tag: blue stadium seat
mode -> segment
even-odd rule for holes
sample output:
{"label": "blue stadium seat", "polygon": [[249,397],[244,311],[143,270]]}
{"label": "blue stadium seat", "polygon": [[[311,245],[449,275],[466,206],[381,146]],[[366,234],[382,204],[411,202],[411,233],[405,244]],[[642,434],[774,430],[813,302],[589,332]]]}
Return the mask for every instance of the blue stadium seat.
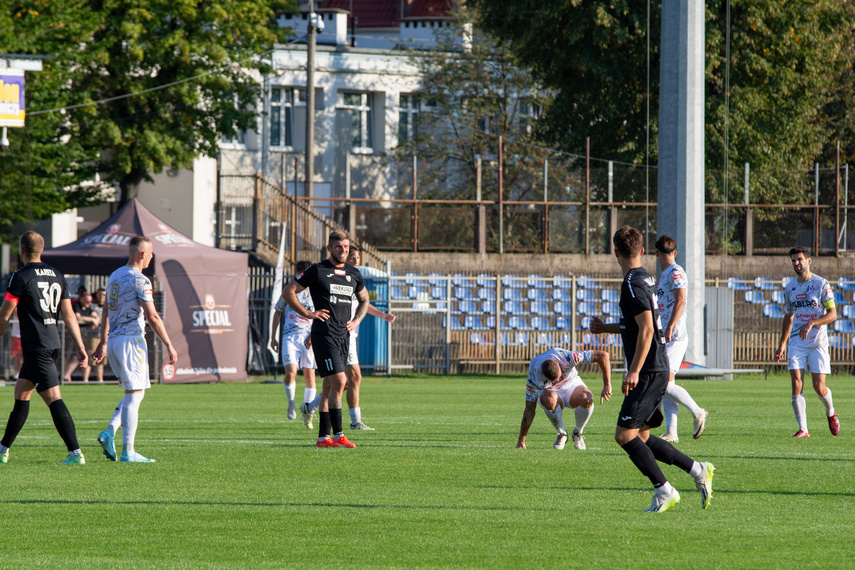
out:
{"label": "blue stadium seat", "polygon": [[503,300],[523,301],[524,299],[522,291],[519,289],[504,289],[502,293]]}
{"label": "blue stadium seat", "polygon": [[772,302],[781,305],[785,304],[786,298],[785,300],[785,295],[783,291],[773,291],[771,297]]}
{"label": "blue stadium seat", "polygon": [[524,282],[516,275],[512,275],[504,275],[501,279],[502,286],[506,288],[513,288],[520,289],[525,288]]}
{"label": "blue stadium seat", "polygon": [[611,303],[619,303],[620,293],[618,290],[610,289],[603,289],[601,293],[601,300]]}
{"label": "blue stadium seat", "polygon": [[496,314],[496,303],[493,301],[483,301],[481,304],[481,312],[485,314]]}
{"label": "blue stadium seat", "polygon": [[508,325],[510,329],[517,330],[530,330],[531,328],[526,317],[518,316],[511,316],[508,320]]}
{"label": "blue stadium seat", "polygon": [[484,300],[496,301],[496,292],[495,288],[482,288],[478,290],[478,298]]}
{"label": "blue stadium seat", "polygon": [[[449,316],[450,322],[449,320],[451,330],[463,330],[463,328],[460,324],[456,316]],[[446,317],[443,317],[442,322],[442,327],[445,328],[446,326]]]}
{"label": "blue stadium seat", "polygon": [[430,297],[428,292],[426,288],[422,287],[410,287],[409,292],[410,298],[420,300],[428,300]]}
{"label": "blue stadium seat", "polygon": [[577,313],[581,315],[597,315],[601,312],[597,308],[595,304],[587,302],[579,302],[576,306]]}
{"label": "blue stadium seat", "polygon": [[596,302],[600,300],[600,296],[597,291],[589,289],[578,288],[576,292],[576,299],[580,301],[592,302]]}
{"label": "blue stadium seat", "polygon": [[834,299],[835,305],[839,306],[844,305],[848,302],[847,301],[843,293],[839,291],[835,291],[834,294]]}
{"label": "blue stadium seat", "polygon": [[445,275],[438,273],[430,273],[428,276],[428,285],[436,287],[446,287],[448,281]]}
{"label": "blue stadium seat", "polygon": [[588,331],[590,328],[590,324],[592,320],[592,317],[586,317],[581,317],[579,321],[579,325],[577,326],[577,330],[582,331]]}
{"label": "blue stadium seat", "polygon": [[855,305],[844,305],[842,309],[842,317],[850,319],[855,318]]}
{"label": "blue stadium seat", "polygon": [[421,276],[420,274],[412,273],[405,273],[403,282],[408,285],[413,286],[417,285],[422,281],[419,279]]}
{"label": "blue stadium seat", "polygon": [[772,304],[768,304],[763,307],[763,316],[770,318],[784,318],[784,311],[780,305]]}
{"label": "blue stadium seat", "polygon": [[472,288],[476,287],[475,279],[473,279],[468,275],[460,273],[452,274],[452,285],[458,287]]}
{"label": "blue stadium seat", "polygon": [[603,303],[602,310],[603,314],[611,316],[615,316],[619,317],[621,314],[619,304],[611,302],[606,302],[608,303]]}
{"label": "blue stadium seat", "polygon": [[620,317],[610,316],[606,318],[604,322],[606,324],[619,324],[620,322]]}
{"label": "blue stadium seat", "polygon": [[[851,344],[849,340],[845,337],[841,335],[832,335],[834,334],[828,336],[829,347],[837,349],[846,349],[850,348]],[[855,341],[855,338],[852,340]]]}
{"label": "blue stadium seat", "polygon": [[503,303],[503,312],[507,314],[515,315],[519,315],[524,314],[522,308],[521,302],[508,300]]}
{"label": "blue stadium seat", "polygon": [[793,279],[796,277],[785,277],[781,279],[781,288],[786,289],[787,284]]}
{"label": "blue stadium seat", "polygon": [[480,313],[480,309],[478,303],[474,301],[469,300],[467,301],[462,301],[458,303],[458,311],[462,313],[473,314]]}
{"label": "blue stadium seat", "polygon": [[540,275],[536,275],[532,274],[527,276],[527,286],[531,288],[540,289],[545,289],[551,287],[551,279],[545,277]]}
{"label": "blue stadium seat", "polygon": [[393,286],[391,289],[391,300],[403,300],[408,298],[404,291],[401,287],[397,287]]}
{"label": "blue stadium seat", "polygon": [[598,348],[607,346],[607,342],[605,338],[601,335],[595,334],[583,334],[582,343],[583,345],[595,348]]}
{"label": "blue stadium seat", "polygon": [[500,342],[505,346],[524,346],[528,344],[529,333],[520,332],[511,332],[507,333],[500,333]]}
{"label": "blue stadium seat", "polygon": [[549,321],[549,319],[541,316],[542,317],[533,317],[531,321],[531,328],[535,330],[544,331],[548,331],[553,329]]}
{"label": "blue stadium seat", "polygon": [[855,333],[855,322],[848,320],[838,320],[834,322],[834,331],[841,333]]}
{"label": "blue stadium seat", "polygon": [[622,347],[622,342],[620,334],[608,334],[607,337],[607,344],[611,346]]}
{"label": "blue stadium seat", "polygon": [[537,333],[535,344],[537,346],[542,346],[547,345],[551,346],[553,342],[553,335],[549,333],[545,333],[541,332],[542,333]]}
{"label": "blue stadium seat", "polygon": [[603,286],[595,282],[594,278],[590,276],[582,275],[577,278],[577,283],[578,287],[590,289],[599,289]]}
{"label": "blue stadium seat", "polygon": [[453,290],[453,294],[454,298],[461,300],[470,300],[475,298],[474,294],[472,289],[468,288],[460,287],[455,287]]}
{"label": "blue stadium seat", "polygon": [[445,310],[447,305],[446,302],[442,301],[444,302],[435,302],[433,307],[437,310]]}
{"label": "blue stadium seat", "polygon": [[482,273],[477,275],[475,283],[478,287],[491,289],[495,291],[496,282],[495,275]]}
{"label": "blue stadium seat", "polygon": [[557,276],[553,278],[553,287],[557,289],[564,289],[569,291],[572,287],[573,281],[571,277],[561,276]]}
{"label": "blue stadium seat", "polygon": [[763,277],[757,277],[754,282],[754,287],[761,290],[777,290],[778,286],[771,278]]}
{"label": "blue stadium seat", "polygon": [[572,299],[572,295],[570,290],[557,288],[552,290],[552,296],[553,300],[570,302]]}
{"label": "blue stadium seat", "polygon": [[430,297],[435,300],[446,299],[446,289],[443,287],[430,287]]}
{"label": "blue stadium seat", "polygon": [[546,301],[548,298],[547,291],[543,289],[529,289],[527,295],[528,299],[534,301]]}
{"label": "blue stadium seat", "polygon": [[763,304],[768,303],[768,300],[766,299],[761,291],[745,291],[745,302],[752,304]]}
{"label": "blue stadium seat", "polygon": [[486,326],[482,323],[480,317],[476,316],[467,316],[464,321],[464,325],[466,329],[471,330],[488,330]]}
{"label": "blue stadium seat", "polygon": [[[488,316],[485,320],[485,327],[489,330],[494,330],[496,327],[496,319],[492,316]],[[504,328],[504,323],[503,319],[500,319],[500,328]]]}
{"label": "blue stadium seat", "polygon": [[556,302],[554,306],[554,313],[561,315],[572,315],[572,305],[570,302],[566,302],[560,301],[562,302]]}
{"label": "blue stadium seat", "polygon": [[559,330],[570,330],[572,325],[571,324],[571,319],[568,317],[557,317],[555,328]]}
{"label": "blue stadium seat", "polygon": [[851,291],[855,290],[855,278],[840,277],[837,281],[836,285],[837,289],[847,291]]}
{"label": "blue stadium seat", "polygon": [[532,302],[530,305],[530,312],[535,315],[540,315],[545,316],[553,314],[549,309],[548,303],[541,301],[536,302]]}
{"label": "blue stadium seat", "polygon": [[735,290],[751,290],[753,285],[737,278],[732,278],[732,277],[728,279],[728,287]]}
{"label": "blue stadium seat", "polygon": [[470,334],[470,343],[476,345],[490,345],[493,343],[488,343],[484,334],[479,332],[474,332]]}

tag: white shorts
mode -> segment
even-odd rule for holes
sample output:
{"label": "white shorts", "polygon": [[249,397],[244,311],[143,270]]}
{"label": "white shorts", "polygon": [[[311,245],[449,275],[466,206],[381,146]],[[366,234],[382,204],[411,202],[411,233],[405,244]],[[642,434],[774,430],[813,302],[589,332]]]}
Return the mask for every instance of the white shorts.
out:
{"label": "white shorts", "polygon": [[296,363],[300,369],[305,368],[315,369],[316,367],[314,352],[311,348],[306,348],[304,343],[308,335],[295,334],[286,336],[282,340],[280,348],[283,363],[286,367]]}
{"label": "white shorts", "polygon": [[121,387],[126,390],[141,390],[150,388],[149,369],[147,347],[144,337],[139,336],[122,335],[108,337],[107,350],[109,365],[118,379]]}
{"label": "white shorts", "polygon": [[666,351],[669,362],[670,371],[675,374],[679,371],[687,350],[688,344],[688,340],[674,340],[666,344]]}
{"label": "white shorts", "polygon": [[827,334],[817,334],[814,339],[802,340],[797,334],[790,337],[787,354],[788,358],[788,369],[792,370],[796,369],[805,370],[809,369],[811,373],[827,374],[831,373]]}
{"label": "white shorts", "polygon": [[351,334],[349,338],[349,346],[347,360],[346,364],[349,366],[359,366],[358,353],[358,348],[357,343],[358,335],[353,335]]}
{"label": "white shorts", "polygon": [[[577,377],[577,378],[557,388],[554,387],[549,389],[556,393],[563,407],[567,408],[571,407],[570,402],[572,395],[577,388],[581,386],[587,388],[581,378]],[[540,401],[540,397],[538,397],[538,403],[542,408],[543,406]]]}

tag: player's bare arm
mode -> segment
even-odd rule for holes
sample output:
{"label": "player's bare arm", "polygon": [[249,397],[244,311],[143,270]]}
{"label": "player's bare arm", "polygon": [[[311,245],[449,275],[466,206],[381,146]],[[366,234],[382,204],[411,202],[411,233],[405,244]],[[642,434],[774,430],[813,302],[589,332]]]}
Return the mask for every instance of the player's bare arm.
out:
{"label": "player's bare arm", "polygon": [[786,314],[783,319],[781,336],[779,340],[779,345],[777,351],[776,349],[775,358],[776,362],[780,362],[785,358],[786,352],[786,345],[791,331],[794,318],[794,314]]}
{"label": "player's bare arm", "polygon": [[620,334],[620,323],[613,323],[607,324],[597,317],[592,317],[589,328],[591,333],[596,334]]}
{"label": "player's bare arm", "polygon": [[599,350],[594,350],[592,353],[592,359],[601,369],[603,381],[603,388],[601,394],[600,402],[602,405],[605,401],[609,401],[612,394],[611,381],[610,358],[608,352]]}
{"label": "player's bare arm", "polygon": [[369,303],[369,306],[367,314],[384,320],[392,324],[396,318],[396,316],[390,313],[384,313]]}
{"label": "player's bare arm", "polygon": [[367,289],[364,288],[356,294],[359,304],[353,319],[347,323],[346,327],[349,332],[353,332],[358,327],[362,320],[368,312],[370,305],[369,295]]}
{"label": "player's bare arm", "polygon": [[275,352],[279,352],[279,342],[278,338],[280,327],[281,316],[282,314],[280,311],[274,310],[270,333],[270,342],[269,344],[271,349]]}
{"label": "player's bare arm", "polygon": [[527,399],[525,406],[524,413],[522,418],[519,437],[516,447],[519,448],[526,449],[525,440],[528,432],[536,414],[536,409],[537,405],[536,401],[528,401]]}
{"label": "player's bare arm", "polygon": [[687,304],[687,295],[685,287],[672,290],[675,300],[675,304],[668,323],[664,331],[666,342],[671,342],[672,338],[673,330],[683,313]]}
{"label": "player's bare arm", "polygon": [[822,316],[816,319],[812,319],[802,326],[798,333],[801,339],[806,339],[811,329],[815,327],[829,324],[835,321],[837,317],[836,308],[833,304],[830,307],[826,307],[826,313]]}
{"label": "player's bare arm", "polygon": [[80,331],[79,325],[71,303],[70,299],[62,299],[60,302],[60,311],[67,330],[68,330],[77,349],[79,366],[85,367],[88,361],[88,355],[85,348]]}
{"label": "player's bare arm", "polygon": [[622,393],[626,396],[638,383],[638,376],[652,344],[655,330],[651,311],[646,310],[635,316],[635,320],[639,329],[635,354],[632,362],[627,373],[622,382]]}
{"label": "player's bare arm", "polygon": [[306,289],[296,281],[291,281],[286,287],[283,292],[282,297],[294,311],[306,318],[314,320],[327,321],[330,317],[329,313],[326,309],[322,309],[312,312],[308,311],[298,300],[297,295]]}
{"label": "player's bare arm", "polygon": [[17,307],[17,303],[11,301],[7,300],[4,300],[2,306],[0,306],[0,336],[2,336],[5,332],[12,315]]}
{"label": "player's bare arm", "polygon": [[154,303],[150,301],[145,301],[140,303],[149,324],[155,333],[165,345],[167,350],[167,362],[170,364],[175,364],[178,358],[178,354],[171,342],[168,335],[162,320],[156,310]]}

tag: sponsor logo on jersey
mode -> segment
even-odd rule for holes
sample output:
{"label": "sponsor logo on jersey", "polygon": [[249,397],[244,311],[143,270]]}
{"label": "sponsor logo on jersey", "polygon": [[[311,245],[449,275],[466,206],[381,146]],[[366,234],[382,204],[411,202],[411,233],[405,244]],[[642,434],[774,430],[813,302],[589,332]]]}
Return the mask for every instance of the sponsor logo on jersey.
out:
{"label": "sponsor logo on jersey", "polygon": [[334,284],[330,284],[330,292],[336,295],[344,295],[350,297],[353,295],[353,287],[344,285]]}
{"label": "sponsor logo on jersey", "polygon": [[799,299],[807,299],[807,294],[799,294],[794,298]]}
{"label": "sponsor logo on jersey", "polygon": [[341,269],[335,269],[334,274],[339,276],[343,276],[346,275],[346,271]]}
{"label": "sponsor logo on jersey", "polygon": [[349,283],[351,280],[351,276],[347,275],[346,278],[346,279]]}
{"label": "sponsor logo on jersey", "polygon": [[799,300],[801,301],[796,301],[792,303],[793,308],[815,307],[819,307],[815,300]]}
{"label": "sponsor logo on jersey", "polygon": [[653,286],[657,284],[652,276],[650,277],[648,277],[643,280],[645,284],[652,287]]}

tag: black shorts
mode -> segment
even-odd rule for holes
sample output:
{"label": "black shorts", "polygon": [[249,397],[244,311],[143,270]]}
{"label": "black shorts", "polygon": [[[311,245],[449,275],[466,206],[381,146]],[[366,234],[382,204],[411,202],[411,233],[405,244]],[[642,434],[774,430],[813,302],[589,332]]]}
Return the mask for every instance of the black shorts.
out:
{"label": "black shorts", "polygon": [[312,332],[311,334],[312,344],[319,376],[323,378],[337,373],[341,373],[345,372],[349,347],[349,335],[337,336]]}
{"label": "black shorts", "polygon": [[23,364],[18,378],[26,379],[33,383],[38,393],[42,392],[60,384],[59,368],[60,356],[60,349],[48,350],[31,352],[23,351]]}
{"label": "black shorts", "polygon": [[646,425],[651,428],[655,428],[661,425],[664,418],[660,408],[661,401],[666,391],[669,379],[669,370],[658,372],[642,372],[639,376],[639,381],[635,388],[625,397],[618,418],[617,426],[629,429],[639,429]]}

